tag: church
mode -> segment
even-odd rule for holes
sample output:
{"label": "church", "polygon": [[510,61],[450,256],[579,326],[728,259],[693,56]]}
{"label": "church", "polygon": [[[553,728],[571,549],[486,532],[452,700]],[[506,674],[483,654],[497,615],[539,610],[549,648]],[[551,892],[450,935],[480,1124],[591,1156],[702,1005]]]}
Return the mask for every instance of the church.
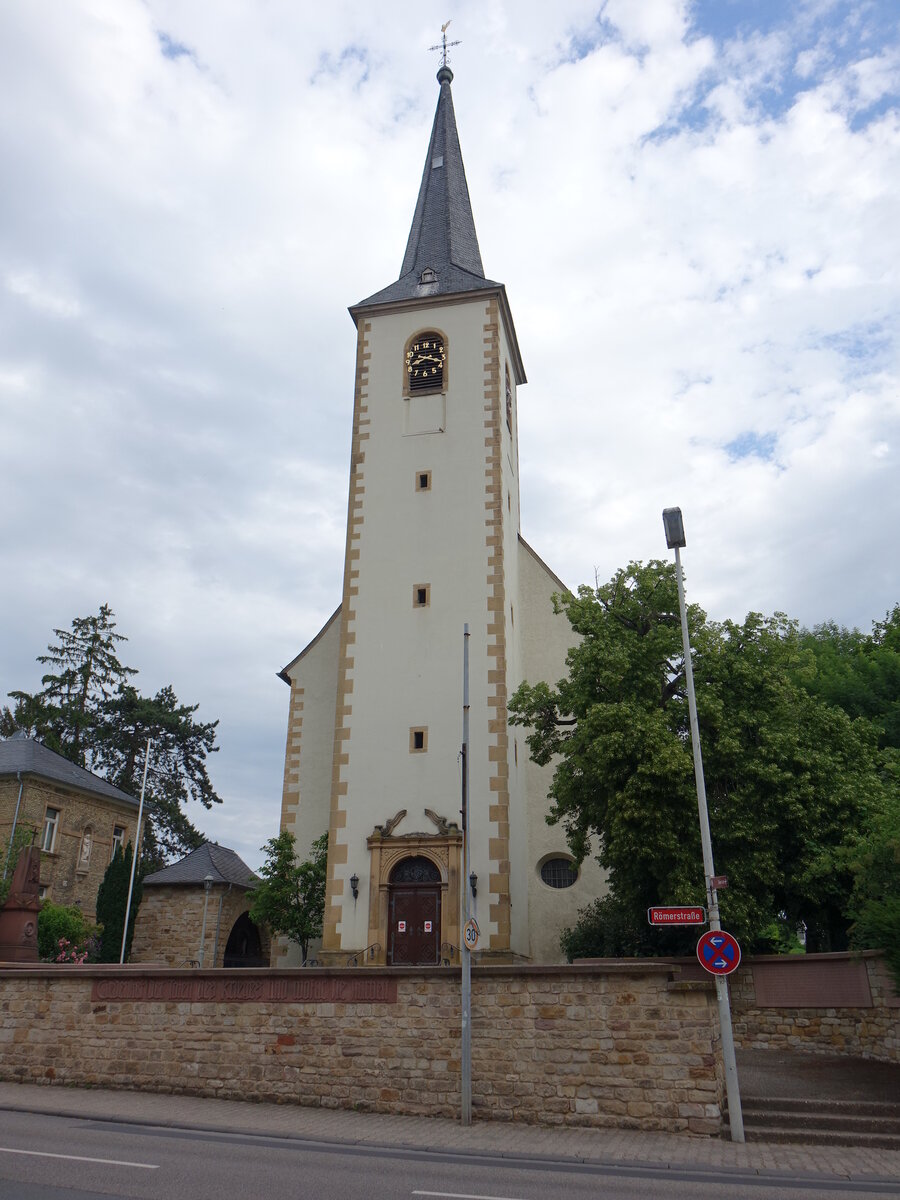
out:
{"label": "church", "polygon": [[[390,965],[459,964],[465,918],[474,917],[478,930],[477,960],[484,962],[560,962],[559,933],[605,888],[603,873],[592,858],[575,867],[561,826],[546,824],[551,770],[531,763],[522,730],[508,726],[507,702],[521,681],[559,680],[573,636],[565,616],[554,614],[551,597],[566,588],[521,536],[517,398],[526,378],[506,288],[484,274],[460,147],[446,56],[437,76],[440,92],[400,278],[349,308],[357,333],[346,550],[340,606],[307,646],[278,674],[291,688],[280,828],[295,834],[298,857],[307,858],[313,841],[328,831],[327,880],[320,964]],[[464,867],[461,817],[464,627],[469,630],[469,870]],[[282,945],[274,965],[299,965],[298,947]]]}

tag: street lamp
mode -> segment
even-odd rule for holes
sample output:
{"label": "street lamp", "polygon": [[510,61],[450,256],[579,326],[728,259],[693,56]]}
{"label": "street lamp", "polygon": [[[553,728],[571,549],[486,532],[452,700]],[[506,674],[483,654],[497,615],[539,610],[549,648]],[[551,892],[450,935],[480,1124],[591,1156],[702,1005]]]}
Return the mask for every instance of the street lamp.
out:
{"label": "street lamp", "polygon": [[199,965],[201,969],[204,964],[205,938],[209,896],[211,887],[214,881],[214,877],[208,873],[204,878],[203,882],[205,891],[200,950],[199,953]]}
{"label": "street lamp", "polygon": [[[675,551],[676,572],[692,745],[710,930],[721,930],[714,869],[696,704],[680,551],[686,544],[683,519],[680,507],[663,509],[663,520],[667,546]],[[725,977],[716,975],[715,979],[720,1023],[731,1136],[732,1141],[745,1142],[727,982]]]}

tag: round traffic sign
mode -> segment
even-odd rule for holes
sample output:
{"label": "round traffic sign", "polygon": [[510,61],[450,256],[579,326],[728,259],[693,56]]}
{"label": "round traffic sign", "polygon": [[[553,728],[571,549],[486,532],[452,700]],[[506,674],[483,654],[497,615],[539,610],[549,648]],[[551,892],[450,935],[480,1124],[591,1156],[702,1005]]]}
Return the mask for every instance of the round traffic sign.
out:
{"label": "round traffic sign", "polygon": [[741,951],[737,940],[729,933],[723,930],[709,930],[701,936],[697,944],[697,956],[700,963],[711,974],[722,976],[728,975],[739,966],[741,959]]}
{"label": "round traffic sign", "polygon": [[474,919],[469,919],[464,928],[464,943],[468,950],[473,951],[477,948],[479,937],[479,932],[477,924]]}

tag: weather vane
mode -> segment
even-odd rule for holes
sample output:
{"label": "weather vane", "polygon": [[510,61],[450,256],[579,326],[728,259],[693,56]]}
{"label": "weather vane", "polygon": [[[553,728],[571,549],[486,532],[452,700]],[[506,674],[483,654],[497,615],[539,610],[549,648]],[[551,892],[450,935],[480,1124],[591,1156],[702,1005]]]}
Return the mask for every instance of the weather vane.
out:
{"label": "weather vane", "polygon": [[452,20],[448,20],[441,28],[442,36],[442,42],[429,48],[430,51],[440,50],[442,53],[442,67],[446,67],[449,65],[448,48],[461,44],[460,40],[448,42],[446,32]]}

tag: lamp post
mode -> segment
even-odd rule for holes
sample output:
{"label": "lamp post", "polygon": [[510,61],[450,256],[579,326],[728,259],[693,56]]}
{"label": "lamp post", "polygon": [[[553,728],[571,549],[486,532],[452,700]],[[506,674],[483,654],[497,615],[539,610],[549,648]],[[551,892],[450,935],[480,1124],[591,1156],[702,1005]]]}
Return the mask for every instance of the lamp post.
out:
{"label": "lamp post", "polygon": [[[710,930],[721,930],[716,887],[713,881],[715,875],[699,731],[680,552],[686,544],[681,508],[666,508],[662,514],[668,549],[674,549],[687,691],[704,871]],[[725,977],[717,975],[715,979],[721,1033],[731,1140],[741,1143],[745,1141],[727,982]]]}
{"label": "lamp post", "polygon": [[204,964],[205,938],[208,906],[210,890],[214,880],[213,876],[208,873],[204,878],[203,882],[205,891],[200,950],[199,953],[199,963],[201,969]]}

